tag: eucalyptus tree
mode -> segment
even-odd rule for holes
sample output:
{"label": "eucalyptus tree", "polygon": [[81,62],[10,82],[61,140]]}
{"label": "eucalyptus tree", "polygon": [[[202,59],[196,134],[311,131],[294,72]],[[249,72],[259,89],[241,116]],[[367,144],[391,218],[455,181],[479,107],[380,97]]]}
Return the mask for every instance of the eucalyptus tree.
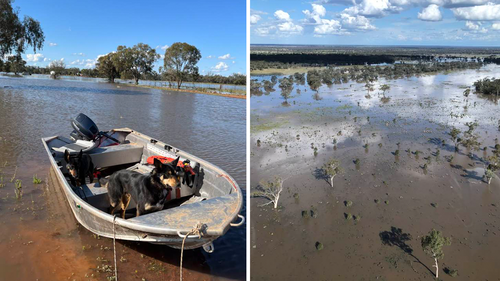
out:
{"label": "eucalyptus tree", "polygon": [[333,186],[333,181],[335,177],[336,176],[342,172],[342,167],[341,169],[340,161],[334,158],[331,158],[328,162],[323,165],[322,169],[325,174],[330,178],[330,184],[332,188]]}
{"label": "eucalyptus tree", "polygon": [[196,66],[198,62],[201,58],[201,53],[195,46],[185,43],[178,42],[173,44],[165,51],[164,66],[165,71],[172,73],[173,77],[175,77],[175,81],[177,82],[177,88],[180,89],[184,81],[186,81],[189,76],[193,76],[198,74],[198,67]]}
{"label": "eucalyptus tree", "polygon": [[427,236],[422,237],[421,241],[421,245],[425,253],[429,255],[434,259],[435,263],[433,267],[437,268],[435,274],[437,280],[439,273],[438,260],[443,259],[444,255],[442,247],[446,245],[451,245],[451,239],[443,236],[441,232],[434,229],[432,229]]}
{"label": "eucalyptus tree", "polygon": [[8,61],[10,64],[10,71],[15,73],[13,74],[17,75],[19,73],[23,72],[25,69],[26,61],[23,60],[21,56],[22,55],[17,54],[19,55],[15,55],[8,57]]}
{"label": "eucalyptus tree", "polygon": [[367,91],[367,95],[365,96],[370,97],[371,97],[370,94],[370,92],[374,90],[374,85],[371,83],[367,82],[364,86],[365,87]]}
{"label": "eucalyptus tree", "polygon": [[115,64],[113,63],[114,59],[113,59],[117,54],[113,52],[103,56],[100,56],[96,64],[96,69],[101,77],[105,77],[107,78],[109,82],[114,83],[114,79],[119,78],[120,74]]}
{"label": "eucalyptus tree", "polygon": [[382,91],[384,98],[385,96],[385,92],[389,90],[390,90],[390,86],[386,84],[382,84],[384,85],[381,85],[379,89]]}
{"label": "eucalyptus tree", "polygon": [[55,60],[53,61],[49,64],[49,68],[51,75],[51,77],[55,79],[59,77],[58,76],[62,75],[66,67],[65,63],[64,63],[63,59],[59,60]]}
{"label": "eucalyptus tree", "polygon": [[0,59],[9,54],[15,54],[20,56],[23,53],[31,46],[35,52],[42,49],[45,38],[44,34],[39,21],[36,20],[29,16],[25,15],[22,21],[19,17],[19,9],[14,9],[12,6],[13,1],[9,0],[0,0]]}
{"label": "eucalyptus tree", "polygon": [[143,74],[144,75],[150,74],[153,70],[153,66],[154,62],[160,58],[160,55],[155,52],[157,51],[149,46],[148,44],[139,43],[133,47],[119,46],[116,52],[111,59],[113,61],[114,65],[123,77],[131,76],[134,80],[137,85]]}
{"label": "eucalyptus tree", "polygon": [[320,86],[322,85],[321,80],[321,74],[316,70],[311,70],[307,72],[307,82],[310,87],[312,90],[317,92]]}
{"label": "eucalyptus tree", "polygon": [[264,206],[269,204],[273,204],[274,208],[277,208],[281,193],[283,190],[283,186],[284,180],[280,177],[276,176],[273,181],[261,181],[256,191],[255,190],[252,194],[253,197],[262,197],[266,198],[270,201],[260,206]]}
{"label": "eucalyptus tree", "polygon": [[285,100],[287,103],[287,100],[290,96],[291,92],[293,89],[293,79],[291,79],[286,77],[279,80],[279,86],[281,90],[281,95]]}
{"label": "eucalyptus tree", "polygon": [[449,134],[451,138],[455,145],[455,151],[458,151],[458,142],[459,138],[458,137],[461,132],[460,130],[454,127],[450,132]]}

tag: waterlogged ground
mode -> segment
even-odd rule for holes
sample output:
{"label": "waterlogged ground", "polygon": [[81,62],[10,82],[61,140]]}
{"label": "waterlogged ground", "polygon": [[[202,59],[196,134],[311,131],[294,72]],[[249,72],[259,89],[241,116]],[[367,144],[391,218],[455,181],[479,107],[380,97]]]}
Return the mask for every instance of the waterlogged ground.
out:
{"label": "waterlogged ground", "polygon": [[[500,105],[488,99],[471,94],[467,102],[462,94],[464,89],[482,77],[500,77],[500,67],[490,65],[480,69],[386,81],[382,79],[374,83],[377,90],[380,84],[389,84],[391,88],[384,96],[376,90],[368,96],[363,84],[351,83],[321,87],[317,96],[306,86],[295,86],[292,96],[285,105],[276,84],[276,91],[267,95],[251,96],[251,187],[255,188],[261,180],[271,180],[275,175],[284,178],[284,188],[277,211],[270,205],[260,207],[268,201],[262,198],[251,198],[251,275],[253,280],[304,280],[312,277],[316,280],[433,280],[433,260],[422,251],[419,239],[433,228],[452,238],[452,245],[444,248],[445,257],[440,263],[440,280],[500,280],[500,271],[496,249],[500,249],[500,180],[497,174],[489,186],[481,180],[484,173],[484,158],[491,156],[499,134]],[[448,134],[452,125],[464,131],[466,122],[478,120],[481,147],[486,147],[486,151],[473,151],[473,156],[462,146],[457,154]],[[336,177],[332,188],[322,174],[320,167],[332,157],[340,160],[344,172]],[[458,276],[453,278],[442,270],[446,268],[458,270]],[[345,219],[350,215],[357,216],[359,221]],[[252,79],[270,79],[270,76],[256,76]],[[323,244],[323,250],[317,250],[317,242]],[[346,207],[344,201],[352,201],[352,206]]]}
{"label": "waterlogged ground", "polygon": [[[246,176],[245,169],[245,101],[215,96],[181,93],[89,82],[40,79],[10,78],[0,77],[0,280],[108,280],[114,270],[112,240],[95,236],[77,223],[57,182],[41,142],[42,137],[57,135],[68,135],[71,131],[70,119],[82,112],[91,117],[102,130],[123,127],[129,127],[178,147],[219,166],[233,176],[240,186],[244,189]],[[214,254],[207,254],[201,250],[184,251],[184,280],[213,280],[244,279],[246,260],[245,240],[246,226],[230,229],[227,234],[214,242],[215,250]],[[180,251],[168,247],[149,244],[117,241],[116,245],[119,280],[175,280],[179,278]],[[14,191],[17,180],[21,180],[23,194],[22,199],[16,199]],[[34,174],[42,180],[41,184],[33,184]]]}

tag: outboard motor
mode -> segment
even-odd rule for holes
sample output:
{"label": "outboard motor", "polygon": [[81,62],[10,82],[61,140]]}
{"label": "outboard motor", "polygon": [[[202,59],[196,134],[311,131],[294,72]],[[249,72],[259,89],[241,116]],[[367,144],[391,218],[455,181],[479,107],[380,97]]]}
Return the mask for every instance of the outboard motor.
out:
{"label": "outboard motor", "polygon": [[71,121],[71,124],[74,129],[72,133],[70,134],[71,138],[75,141],[80,140],[90,141],[94,141],[99,134],[99,131],[97,126],[89,117],[82,113],[81,112],[78,116]]}

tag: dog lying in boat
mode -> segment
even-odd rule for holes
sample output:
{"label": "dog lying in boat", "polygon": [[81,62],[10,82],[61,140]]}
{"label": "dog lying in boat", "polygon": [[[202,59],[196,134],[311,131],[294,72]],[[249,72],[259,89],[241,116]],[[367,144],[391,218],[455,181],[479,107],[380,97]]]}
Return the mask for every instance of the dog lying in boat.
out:
{"label": "dog lying in boat", "polygon": [[154,160],[154,168],[149,175],[142,174],[136,171],[122,170],[116,172],[110,176],[109,180],[100,179],[101,186],[105,186],[108,190],[108,194],[111,207],[110,213],[113,215],[116,211],[121,210],[121,217],[125,219],[125,212],[132,197],[136,203],[136,216],[162,210],[166,201],[168,195],[172,190],[180,185],[180,176],[178,173],[177,164],[180,158],[178,158],[170,163],[164,164],[158,159]]}
{"label": "dog lying in boat", "polygon": [[66,167],[70,175],[70,181],[73,186],[80,186],[85,184],[85,178],[88,176],[91,183],[93,182],[94,178],[94,166],[91,158],[88,154],[83,154],[82,149],[77,156],[70,156],[69,150],[65,150],[64,157],[66,163]]}

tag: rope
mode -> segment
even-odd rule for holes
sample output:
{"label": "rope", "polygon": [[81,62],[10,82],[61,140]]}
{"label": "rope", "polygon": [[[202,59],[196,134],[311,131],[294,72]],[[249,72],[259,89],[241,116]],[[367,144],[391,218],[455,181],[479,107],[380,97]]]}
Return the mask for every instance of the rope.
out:
{"label": "rope", "polygon": [[115,277],[114,281],[118,281],[117,270],[116,254],[115,235],[115,225],[116,215],[114,215],[113,220],[113,242],[114,260],[114,265]]}
{"label": "rope", "polygon": [[184,280],[183,279],[182,269],[183,259],[183,255],[184,245],[185,241],[189,235],[193,234],[198,236],[199,240],[203,235],[206,227],[207,226],[201,223],[198,223],[191,231],[187,233],[183,239],[181,250],[180,261],[180,281]]}

